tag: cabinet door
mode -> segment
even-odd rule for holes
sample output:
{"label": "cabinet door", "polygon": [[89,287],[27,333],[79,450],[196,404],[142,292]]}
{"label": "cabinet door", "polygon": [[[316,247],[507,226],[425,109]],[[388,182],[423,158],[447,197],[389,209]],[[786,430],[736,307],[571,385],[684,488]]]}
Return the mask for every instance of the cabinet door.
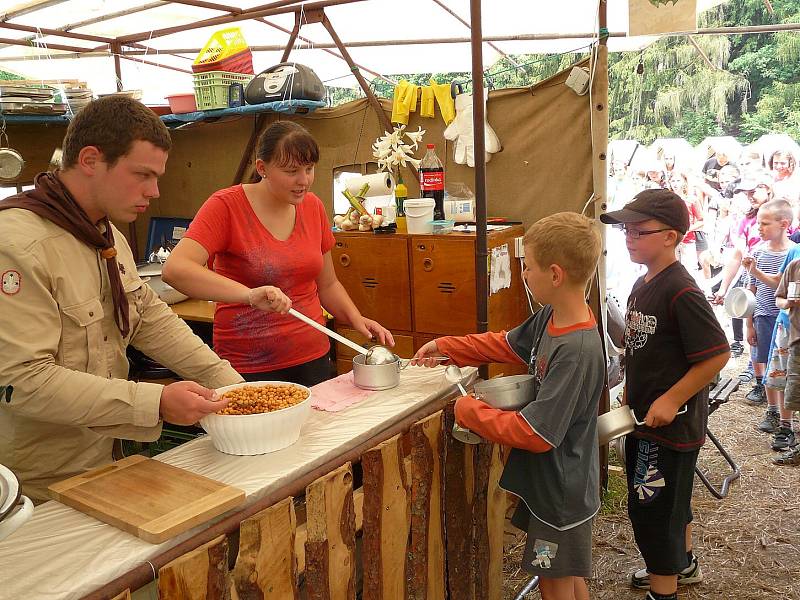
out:
{"label": "cabinet door", "polygon": [[375,320],[388,329],[412,330],[410,284],[408,262],[408,242],[406,237],[377,236],[369,233],[361,234],[337,235],[335,245],[331,252],[335,270],[338,278],[364,317]]}
{"label": "cabinet door", "polygon": [[412,278],[414,293],[414,332],[444,335],[458,335],[476,332],[476,307],[474,242],[472,238],[445,239],[441,237],[411,237]]}

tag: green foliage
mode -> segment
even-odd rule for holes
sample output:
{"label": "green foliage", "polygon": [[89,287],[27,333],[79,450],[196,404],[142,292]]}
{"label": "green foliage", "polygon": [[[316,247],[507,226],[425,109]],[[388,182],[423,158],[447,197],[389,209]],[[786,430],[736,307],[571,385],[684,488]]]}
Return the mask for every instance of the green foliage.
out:
{"label": "green foliage", "polygon": [[[712,135],[732,135],[747,143],[768,132],[784,132],[800,140],[800,32],[781,32],[773,34],[754,34],[723,36],[665,37],[639,52],[616,53],[609,56],[609,134],[612,139],[636,139],[647,144],[660,137],[682,137],[695,144]],[[582,47],[575,52],[558,55],[516,55],[501,59],[485,71],[487,84],[494,88],[530,86],[547,78],[587,56],[588,49]],[[763,0],[736,0],[722,4],[700,15],[699,28],[800,22],[800,0],[773,1],[774,14],[769,13]],[[471,73],[392,74],[393,81],[404,79],[419,85],[427,85],[431,77],[440,82],[459,80],[469,89]],[[333,105],[364,96],[360,89],[329,88]],[[378,78],[371,83],[377,95],[391,99],[394,86]]]}

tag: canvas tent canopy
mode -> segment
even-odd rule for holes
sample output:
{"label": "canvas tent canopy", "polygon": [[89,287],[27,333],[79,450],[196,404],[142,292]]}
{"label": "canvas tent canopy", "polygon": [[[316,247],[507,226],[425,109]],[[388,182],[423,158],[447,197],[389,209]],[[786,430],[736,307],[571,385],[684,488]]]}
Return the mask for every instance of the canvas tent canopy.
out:
{"label": "canvas tent canopy", "polygon": [[[298,1],[231,0],[218,3],[199,0],[35,0],[8,6],[0,16],[0,68],[35,79],[80,79],[97,93],[110,93],[118,89],[113,54],[121,56],[120,75],[124,89],[142,89],[145,102],[161,103],[166,94],[192,91],[190,66],[198,51],[216,30],[233,24],[241,28],[253,51],[256,73],[278,63],[293,27]],[[367,79],[392,73],[459,72],[470,71],[470,0],[320,0],[303,4],[306,11],[321,6]],[[597,0],[567,0],[557,3],[525,3],[514,0],[482,1],[483,65],[489,67],[505,54],[586,52],[599,31]],[[334,47],[330,36],[319,22],[303,26],[290,59],[312,67],[324,82],[338,86],[356,86],[356,81]],[[652,37],[628,37],[628,2],[607,2],[607,22],[609,51],[640,49],[656,39]],[[720,0],[698,0],[698,11],[719,4]],[[190,27],[195,28],[165,34],[164,29]],[[199,27],[210,19],[210,25]]]}

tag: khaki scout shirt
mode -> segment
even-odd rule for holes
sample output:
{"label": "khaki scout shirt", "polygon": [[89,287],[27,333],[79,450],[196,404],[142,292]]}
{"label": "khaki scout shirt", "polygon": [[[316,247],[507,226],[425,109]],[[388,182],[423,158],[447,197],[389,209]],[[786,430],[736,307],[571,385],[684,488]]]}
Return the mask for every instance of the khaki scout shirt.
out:
{"label": "khaki scout shirt", "polygon": [[36,501],[47,500],[47,485],[111,462],[114,437],[148,442],[158,439],[161,429],[159,410],[162,385],[127,381],[129,367],[125,347],[131,345],[184,378],[214,388],[242,381],[242,377],[208,348],[138,276],[130,247],[122,234],[114,227],[118,263],[130,310],[130,333],[124,340],[116,324],[106,261],[94,250],[57,225],[24,209],[10,209],[0,212],[0,386],[14,386],[10,401],[0,400],[0,462],[10,468],[22,482],[24,493]]}

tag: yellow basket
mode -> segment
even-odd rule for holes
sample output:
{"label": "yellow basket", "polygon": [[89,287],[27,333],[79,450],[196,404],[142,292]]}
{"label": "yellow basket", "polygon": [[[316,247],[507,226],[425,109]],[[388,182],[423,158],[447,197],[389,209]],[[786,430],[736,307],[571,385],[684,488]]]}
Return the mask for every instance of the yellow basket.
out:
{"label": "yellow basket", "polygon": [[220,30],[214,33],[193,62],[194,65],[199,65],[211,63],[223,60],[237,53],[249,48],[239,27],[233,27],[226,29]]}

